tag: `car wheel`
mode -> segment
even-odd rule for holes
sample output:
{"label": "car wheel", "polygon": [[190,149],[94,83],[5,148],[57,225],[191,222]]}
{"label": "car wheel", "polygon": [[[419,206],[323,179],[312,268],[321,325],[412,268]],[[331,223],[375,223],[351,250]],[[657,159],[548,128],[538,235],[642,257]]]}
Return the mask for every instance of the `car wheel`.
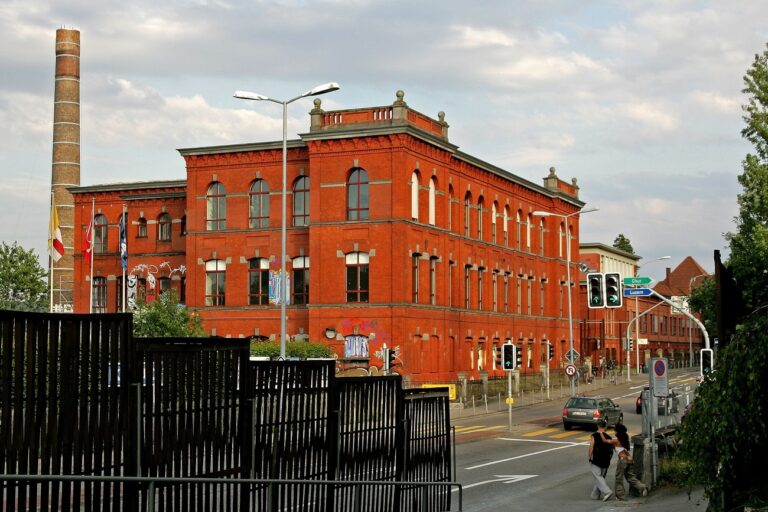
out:
{"label": "car wheel", "polygon": [[563,422],[563,424],[564,430],[568,431],[572,430],[572,424],[571,424],[567,422]]}

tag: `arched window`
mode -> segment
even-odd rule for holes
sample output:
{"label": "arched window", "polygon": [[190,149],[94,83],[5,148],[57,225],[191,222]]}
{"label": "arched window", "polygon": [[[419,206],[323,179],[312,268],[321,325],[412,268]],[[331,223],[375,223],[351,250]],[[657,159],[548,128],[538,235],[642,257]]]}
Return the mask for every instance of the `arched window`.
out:
{"label": "arched window", "polygon": [[137,238],[147,238],[147,221],[144,217],[140,217],[137,222]]}
{"label": "arched window", "polygon": [[464,199],[464,233],[465,237],[470,238],[471,219],[470,215],[471,207],[471,193],[467,192]]}
{"label": "arched window", "polygon": [[516,237],[516,248],[521,251],[522,244],[521,239],[522,241],[522,212],[518,210],[516,217],[516,226],[517,230]]}
{"label": "arched window", "polygon": [[543,256],[544,255],[545,239],[545,223],[544,219],[540,219],[539,226],[539,254]]}
{"label": "arched window", "polygon": [[172,220],[170,214],[166,213],[162,213],[158,218],[157,237],[158,241],[171,241],[171,230]]}
{"label": "arched window", "polygon": [[447,220],[447,226],[449,231],[452,231],[453,225],[453,213],[454,191],[452,185],[449,185],[448,190],[448,197]]}
{"label": "arched window", "polygon": [[221,306],[225,305],[226,277],[226,263],[222,260],[210,260],[205,263],[206,274],[205,289],[205,306]]}
{"label": "arched window", "polygon": [[346,269],[346,296],[347,302],[369,302],[369,254],[362,252],[353,252],[345,255]]}
{"label": "arched window", "polygon": [[419,217],[419,174],[415,171],[412,173],[410,187],[411,185],[411,218],[418,221]]}
{"label": "arched window", "polygon": [[429,186],[429,193],[428,216],[428,220],[429,224],[434,226],[436,221],[435,209],[436,207],[436,179],[434,176],[430,179]]}
{"label": "arched window", "polygon": [[503,219],[503,226],[504,246],[509,247],[508,225],[509,217],[510,219],[509,211],[509,207],[505,206],[504,210]]}
{"label": "arched window", "polygon": [[293,189],[293,226],[301,227],[309,225],[310,215],[310,186],[309,177],[303,176],[295,181]]}
{"label": "arched window", "polygon": [[484,199],[481,195],[478,200],[477,226],[477,240],[483,240],[483,219],[484,203]]}
{"label": "arched window", "polygon": [[270,200],[269,187],[266,181],[262,179],[258,179],[251,183],[249,191],[249,228],[262,228],[269,227],[270,221]]}
{"label": "arched window", "polygon": [[347,181],[347,220],[363,220],[369,218],[369,184],[367,172],[363,169],[357,168],[352,170]]}
{"label": "arched window", "polygon": [[497,209],[496,202],[492,203],[491,220],[491,232],[492,242],[495,243],[497,242]]}
{"label": "arched window", "polygon": [[309,303],[309,266],[310,262],[309,257],[303,256],[299,257],[293,258],[292,263],[292,267],[293,275],[292,279],[293,295],[293,303],[304,305]]}
{"label": "arched window", "polygon": [[206,198],[206,230],[217,230],[226,229],[226,191],[224,185],[219,182],[213,182],[208,188]]}
{"label": "arched window", "polygon": [[94,219],[93,248],[95,254],[108,252],[108,222],[106,216],[102,214],[97,214]]}

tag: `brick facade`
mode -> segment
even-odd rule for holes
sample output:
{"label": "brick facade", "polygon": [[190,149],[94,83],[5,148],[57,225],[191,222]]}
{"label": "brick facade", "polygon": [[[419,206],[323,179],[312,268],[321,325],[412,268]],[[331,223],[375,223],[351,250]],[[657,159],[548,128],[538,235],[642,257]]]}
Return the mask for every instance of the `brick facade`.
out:
{"label": "brick facade", "polygon": [[[117,277],[121,269],[115,250],[121,204],[127,204],[131,227],[142,211],[146,219],[156,219],[164,207],[176,223],[186,214],[186,237],[175,228],[169,248],[154,243],[152,226],[145,241],[134,241],[129,233],[129,271],[140,263],[158,266],[167,259],[170,269],[184,266],[185,304],[203,319],[206,330],[219,336],[279,338],[279,307],[261,303],[260,272],[287,268],[293,279],[296,265],[309,266],[308,304],[295,304],[294,295],[287,309],[287,332],[292,338],[327,342],[338,354],[341,365],[381,366],[381,346],[398,347],[403,371],[414,382],[453,382],[460,371],[475,379],[482,369],[492,375],[504,374],[494,363],[495,348],[509,339],[523,346],[523,372],[538,372],[546,361],[546,342],[555,346],[551,368],[563,367],[568,335],[565,256],[566,229],[561,217],[536,217],[529,215],[538,209],[568,216],[582,208],[577,185],[560,180],[553,169],[540,186],[462,152],[448,140],[448,126],[440,112],[437,121],[409,108],[400,92],[392,106],[324,112],[318,99],[310,115],[310,132],[287,144],[287,263],[280,262],[282,181],[282,143],[276,142],[185,149],[179,150],[187,165],[187,182],[81,187],[75,190],[77,225],[85,226],[92,196],[110,221],[110,250],[95,260],[99,273]],[[78,287],[76,310],[87,312],[85,271],[82,258],[76,260]],[[572,254],[578,254],[579,217],[569,218]],[[367,266],[369,285],[365,290],[349,278],[363,276]],[[224,278],[223,295],[211,292],[211,281]],[[574,317],[581,310],[579,293],[573,293]],[[266,216],[251,204],[270,207]],[[307,186],[308,193],[296,190],[297,183]],[[308,199],[310,208],[303,212],[300,204]]]}

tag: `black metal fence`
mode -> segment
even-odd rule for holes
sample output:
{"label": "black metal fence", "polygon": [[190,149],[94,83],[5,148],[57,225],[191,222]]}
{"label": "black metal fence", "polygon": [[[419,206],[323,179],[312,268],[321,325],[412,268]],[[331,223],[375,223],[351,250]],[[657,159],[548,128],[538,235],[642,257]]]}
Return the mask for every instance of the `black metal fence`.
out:
{"label": "black metal fence", "polygon": [[[153,503],[153,510],[264,510],[341,511],[364,510],[442,511],[450,508],[450,486],[407,486],[408,481],[451,483],[451,458],[447,393],[433,390],[402,390],[400,376],[372,378],[335,378],[333,361],[250,362],[247,340],[217,339],[132,339],[130,315],[77,315],[0,312],[0,470],[1,474],[80,475],[109,478],[74,480],[4,480],[0,494],[0,508],[7,510],[93,510],[134,511]],[[407,485],[344,486],[347,481],[403,482]],[[219,485],[204,485],[179,479],[220,479]],[[158,484],[150,489],[143,480],[125,477],[155,478]],[[243,485],[244,478],[258,483]]]}

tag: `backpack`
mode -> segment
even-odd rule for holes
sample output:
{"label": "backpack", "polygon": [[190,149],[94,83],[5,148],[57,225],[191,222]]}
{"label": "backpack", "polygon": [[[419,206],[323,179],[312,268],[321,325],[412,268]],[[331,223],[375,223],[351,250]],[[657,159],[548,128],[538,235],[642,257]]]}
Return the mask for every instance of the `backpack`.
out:
{"label": "backpack", "polygon": [[[601,468],[608,468],[614,451],[613,445],[602,441],[599,433],[593,433],[594,445],[592,455],[592,463]],[[605,438],[610,440],[611,436],[605,433]]]}

